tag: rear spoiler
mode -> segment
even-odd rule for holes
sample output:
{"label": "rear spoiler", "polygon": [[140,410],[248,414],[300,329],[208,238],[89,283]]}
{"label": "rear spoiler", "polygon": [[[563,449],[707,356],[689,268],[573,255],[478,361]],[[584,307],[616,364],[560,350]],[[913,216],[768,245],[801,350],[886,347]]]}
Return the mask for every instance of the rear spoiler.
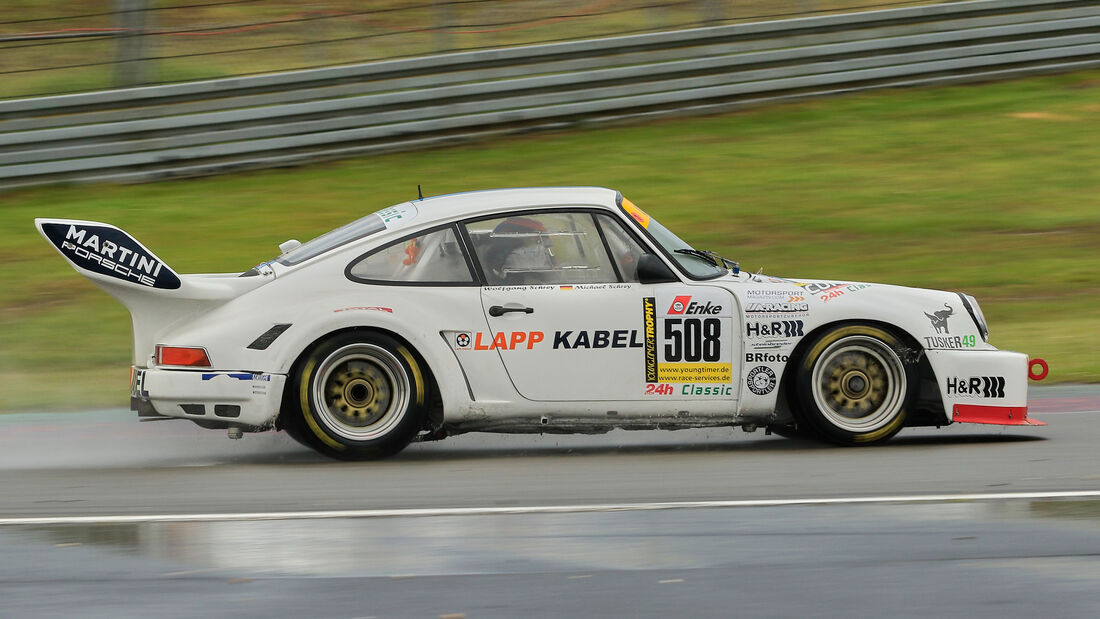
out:
{"label": "rear spoiler", "polygon": [[142,244],[121,229],[105,223],[77,220],[36,218],[35,223],[38,230],[77,271],[95,281],[107,284],[122,284],[129,287],[173,290],[181,288],[181,280],[179,275]]}
{"label": "rear spoiler", "polygon": [[240,277],[237,273],[215,274],[178,274],[151,251],[123,230],[105,223],[77,220],[37,218],[34,223],[41,234],[79,274],[84,276],[124,305],[131,315],[134,346],[134,364],[144,368],[156,345],[168,337],[172,329],[273,280],[275,275],[269,270],[254,277]]}

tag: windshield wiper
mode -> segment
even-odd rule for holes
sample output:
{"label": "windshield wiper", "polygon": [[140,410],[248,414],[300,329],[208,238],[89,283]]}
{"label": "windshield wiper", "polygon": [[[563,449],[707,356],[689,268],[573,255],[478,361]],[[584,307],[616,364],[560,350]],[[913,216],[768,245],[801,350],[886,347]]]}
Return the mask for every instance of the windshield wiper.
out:
{"label": "windshield wiper", "polygon": [[739,263],[724,258],[712,251],[704,251],[686,248],[674,250],[675,253],[694,256],[707,262],[716,267],[730,269],[736,275],[740,271]]}
{"label": "windshield wiper", "polygon": [[712,254],[712,252],[708,252],[687,248],[683,248],[674,250],[674,253],[693,256],[705,261],[717,267],[721,266],[718,260]]}

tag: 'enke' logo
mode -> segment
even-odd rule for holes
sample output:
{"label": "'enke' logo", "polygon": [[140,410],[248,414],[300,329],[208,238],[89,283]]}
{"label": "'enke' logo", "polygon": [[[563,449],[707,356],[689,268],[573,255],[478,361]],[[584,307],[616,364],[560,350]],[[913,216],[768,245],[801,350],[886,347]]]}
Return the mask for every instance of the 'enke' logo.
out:
{"label": "'enke' logo", "polygon": [[691,300],[690,294],[685,296],[676,296],[673,301],[667,313],[670,315],[677,315],[684,314]]}

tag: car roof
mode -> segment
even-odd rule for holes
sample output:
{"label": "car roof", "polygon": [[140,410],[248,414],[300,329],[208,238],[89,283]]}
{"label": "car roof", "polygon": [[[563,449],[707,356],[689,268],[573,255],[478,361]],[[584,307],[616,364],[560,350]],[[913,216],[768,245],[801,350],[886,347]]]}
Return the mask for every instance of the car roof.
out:
{"label": "car roof", "polygon": [[428,197],[409,201],[417,210],[416,222],[418,226],[494,213],[503,210],[556,206],[585,205],[616,208],[619,192],[607,188],[580,186],[576,187],[540,187],[499,189],[471,191]]}

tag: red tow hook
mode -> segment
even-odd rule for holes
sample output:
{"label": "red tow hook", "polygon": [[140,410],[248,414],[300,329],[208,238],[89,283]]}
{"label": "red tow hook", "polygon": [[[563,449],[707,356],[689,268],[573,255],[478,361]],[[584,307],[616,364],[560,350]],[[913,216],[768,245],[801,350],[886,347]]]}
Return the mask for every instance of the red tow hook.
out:
{"label": "red tow hook", "polygon": [[[1031,380],[1040,381],[1046,378],[1049,372],[1049,366],[1044,360],[1040,358],[1029,360],[1028,369],[1028,376]],[[1039,372],[1034,372],[1036,365],[1042,370]]]}

